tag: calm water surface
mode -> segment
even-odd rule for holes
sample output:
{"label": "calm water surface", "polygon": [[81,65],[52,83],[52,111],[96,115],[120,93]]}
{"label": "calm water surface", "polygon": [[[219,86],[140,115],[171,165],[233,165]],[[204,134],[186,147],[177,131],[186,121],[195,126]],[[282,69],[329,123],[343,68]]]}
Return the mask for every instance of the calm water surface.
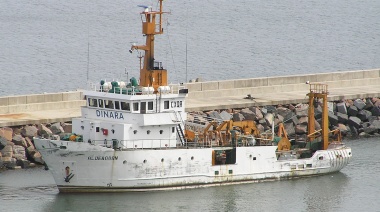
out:
{"label": "calm water surface", "polygon": [[[190,0],[183,1],[166,0],[163,7],[172,14],[165,17],[164,24],[165,34],[156,37],[156,52],[155,59],[162,62],[169,71],[169,81],[176,83],[199,77],[205,80],[216,80],[261,77],[378,68],[380,67],[380,0],[311,0],[307,1],[293,0],[272,1],[252,0],[206,0],[202,1]],[[111,2],[104,0],[17,0],[1,0],[0,5],[0,77],[0,96],[15,94],[24,94],[73,90],[84,87],[88,79],[95,82],[105,79],[126,78],[139,75],[138,53],[129,54],[131,43],[143,44],[145,40],[141,33],[140,4],[157,6],[156,0],[115,0]]]}
{"label": "calm water surface", "polygon": [[380,170],[378,150],[380,146],[379,138],[365,138],[367,139],[352,140],[345,143],[353,148],[353,161],[340,172],[322,176],[283,181],[277,181],[238,185],[174,191],[103,194],[59,194],[51,175],[41,167],[27,170],[11,170],[0,173],[0,208],[10,211],[331,211],[335,212],[342,211],[379,211],[380,205],[378,199],[380,191],[379,176]]}

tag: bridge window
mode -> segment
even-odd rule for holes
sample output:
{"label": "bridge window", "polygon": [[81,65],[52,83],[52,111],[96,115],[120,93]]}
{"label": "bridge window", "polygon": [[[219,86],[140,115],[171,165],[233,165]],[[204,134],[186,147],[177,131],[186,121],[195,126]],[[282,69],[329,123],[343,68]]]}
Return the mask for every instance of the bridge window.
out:
{"label": "bridge window", "polygon": [[169,109],[169,101],[164,101],[164,109]]}
{"label": "bridge window", "polygon": [[115,101],[115,109],[120,110],[120,102],[119,101]]}
{"label": "bridge window", "polygon": [[151,102],[148,102],[148,110],[153,110],[153,101],[149,101]]}
{"label": "bridge window", "polygon": [[104,100],[105,104],[105,108],[114,109],[114,105],[112,100]]}
{"label": "bridge window", "polygon": [[97,107],[98,103],[97,105],[97,99],[89,98],[88,99],[88,103],[90,107]]}
{"label": "bridge window", "polygon": [[126,111],[130,111],[130,103],[126,102],[121,102],[121,109]]}
{"label": "bridge window", "polygon": [[139,109],[139,102],[134,102],[133,105],[133,111],[138,111]]}
{"label": "bridge window", "polygon": [[101,108],[103,108],[103,99],[99,99],[98,101],[100,109]]}

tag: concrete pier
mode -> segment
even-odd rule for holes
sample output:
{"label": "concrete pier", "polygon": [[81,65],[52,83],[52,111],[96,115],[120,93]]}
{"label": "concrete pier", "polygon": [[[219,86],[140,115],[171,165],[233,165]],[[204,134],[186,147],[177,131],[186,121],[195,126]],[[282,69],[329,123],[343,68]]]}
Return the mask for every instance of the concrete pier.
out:
{"label": "concrete pier", "polygon": [[[259,106],[308,102],[306,96],[310,87],[304,82],[309,81],[313,83],[323,83],[328,85],[329,93],[329,101],[337,101],[343,99],[350,99],[372,97],[380,97],[380,69],[372,69],[370,70],[347,71],[328,73],[301,75],[274,77],[243,79],[203,82],[191,83],[187,83],[186,87],[190,90],[186,102],[186,111],[197,111],[234,108],[242,108],[252,106]],[[49,94],[39,94],[19,96],[0,97],[0,127],[63,121],[70,121],[72,117],[76,117],[80,116],[80,106],[86,105],[81,91],[68,92]],[[249,93],[254,99],[244,99]]]}

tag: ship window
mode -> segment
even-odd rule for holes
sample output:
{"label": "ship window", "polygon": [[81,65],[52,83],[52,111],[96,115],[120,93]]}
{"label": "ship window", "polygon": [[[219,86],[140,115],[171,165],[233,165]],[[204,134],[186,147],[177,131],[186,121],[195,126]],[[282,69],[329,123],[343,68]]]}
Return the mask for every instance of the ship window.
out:
{"label": "ship window", "polygon": [[120,110],[120,102],[119,101],[115,101],[115,109]]}
{"label": "ship window", "polygon": [[164,101],[164,109],[169,109],[169,101]]}
{"label": "ship window", "polygon": [[215,171],[215,175],[219,175],[219,171]]}
{"label": "ship window", "polygon": [[121,102],[121,109],[123,110],[130,111],[130,104],[127,102]]}
{"label": "ship window", "polygon": [[133,111],[138,111],[139,109],[139,102],[134,102],[133,105]]}
{"label": "ship window", "polygon": [[233,174],[233,170],[229,170],[229,174]]}
{"label": "ship window", "polygon": [[114,105],[112,100],[107,100],[103,101],[105,102],[105,108],[114,109]]}
{"label": "ship window", "polygon": [[308,168],[312,168],[312,164],[306,164],[307,169]]}
{"label": "ship window", "polygon": [[176,132],[175,131],[175,127],[172,127],[172,133]]}
{"label": "ship window", "polygon": [[101,108],[103,108],[103,99],[99,99],[98,101],[100,109]]}
{"label": "ship window", "polygon": [[256,160],[256,157],[253,157],[253,160]]}
{"label": "ship window", "polygon": [[147,134],[150,134],[151,131],[149,130],[147,130]]}
{"label": "ship window", "polygon": [[99,132],[99,127],[96,127],[96,132]]}
{"label": "ship window", "polygon": [[153,101],[149,101],[151,102],[148,102],[148,110],[153,110]]}
{"label": "ship window", "polygon": [[97,107],[97,99],[90,98],[88,99],[89,105],[89,106],[93,107]]}
{"label": "ship window", "polygon": [[161,133],[159,134],[163,134],[163,130],[158,131]]}

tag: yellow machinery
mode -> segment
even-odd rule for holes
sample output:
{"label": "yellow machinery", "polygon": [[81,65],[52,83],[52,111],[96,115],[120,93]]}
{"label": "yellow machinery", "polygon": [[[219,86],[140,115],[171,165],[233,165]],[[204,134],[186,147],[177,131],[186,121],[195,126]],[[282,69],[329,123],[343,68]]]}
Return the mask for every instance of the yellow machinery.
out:
{"label": "yellow machinery", "polygon": [[[146,45],[137,45],[133,44],[130,51],[132,53],[133,50],[145,50],[144,60],[144,64],[140,71],[140,86],[145,87],[152,86],[156,93],[159,86],[167,86],[167,70],[163,69],[162,64],[159,62],[155,61],[154,54],[154,42],[156,34],[163,34],[162,20],[162,16],[165,12],[162,11],[162,1],[164,0],[159,0],[160,6],[160,11],[153,11],[147,8],[141,13],[143,24],[142,28],[142,32],[146,38]],[[156,19],[158,15],[158,22]]]}
{"label": "yellow machinery", "polygon": [[290,142],[288,138],[287,132],[285,130],[283,123],[280,123],[279,126],[278,132],[277,136],[281,138],[279,142],[278,143],[278,151],[285,151],[290,150],[291,146]]}
{"label": "yellow machinery", "polygon": [[[327,100],[328,91],[328,87],[326,84],[310,83],[310,91],[307,95],[309,96],[308,125],[308,138],[310,142],[316,139],[321,131],[322,141],[322,149],[325,150],[328,148],[329,142],[329,135],[330,131],[329,130],[328,109]],[[317,131],[315,129],[315,113],[314,111],[319,102],[319,99],[322,99],[322,115],[321,130]],[[337,138],[337,142],[341,142],[341,134],[338,129],[331,131]]]}

